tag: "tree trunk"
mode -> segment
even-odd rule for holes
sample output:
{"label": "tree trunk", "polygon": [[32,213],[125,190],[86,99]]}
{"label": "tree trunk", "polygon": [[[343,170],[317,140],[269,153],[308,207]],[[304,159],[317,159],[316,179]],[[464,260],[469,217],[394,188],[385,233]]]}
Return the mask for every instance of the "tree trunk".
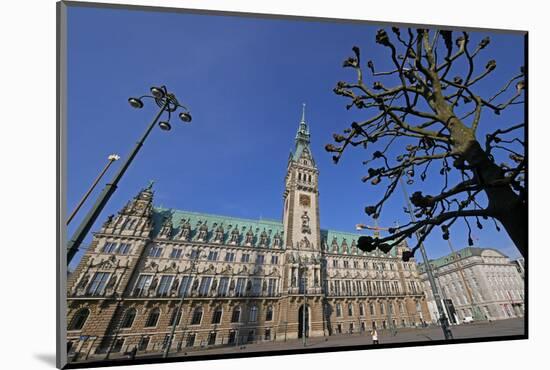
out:
{"label": "tree trunk", "polygon": [[[527,220],[527,201],[515,192],[514,192],[510,185],[503,185],[491,186],[489,185],[483,189],[488,199],[488,210],[494,218],[498,220],[504,227],[522,256],[524,257],[527,249],[527,237],[528,233]],[[496,181],[505,179],[504,173],[501,168],[492,161],[477,141],[473,140],[469,144],[467,149],[464,153],[464,157],[468,164],[475,169],[475,174],[480,184],[490,184]]]}

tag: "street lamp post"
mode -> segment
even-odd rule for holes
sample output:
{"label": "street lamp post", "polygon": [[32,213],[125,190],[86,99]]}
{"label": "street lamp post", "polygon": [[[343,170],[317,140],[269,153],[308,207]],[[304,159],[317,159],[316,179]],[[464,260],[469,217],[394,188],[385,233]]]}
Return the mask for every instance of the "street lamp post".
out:
{"label": "street lamp post", "polygon": [[[436,305],[440,314],[440,321],[444,336],[445,340],[453,339],[453,336],[449,326],[449,323],[447,318],[442,304],[440,298],[439,292],[437,287],[435,281],[432,271],[431,266],[424,247],[423,242],[420,242],[419,248],[421,252],[428,279],[429,280]],[[410,201],[405,185],[404,184],[401,175],[399,179],[401,185],[405,200],[408,210],[412,222],[416,222],[415,216]],[[417,240],[421,241],[421,236],[417,230],[415,233]]]}
{"label": "street lamp post", "polygon": [[196,265],[199,259],[205,256],[201,256],[198,249],[194,249],[188,256],[191,260],[190,272],[188,276],[188,280],[185,285],[186,286],[180,285],[180,291],[183,287],[179,304],[176,311],[172,325],[171,331],[167,341],[163,356],[165,358],[169,357],[169,353],[172,343],[173,339],[178,322],[178,317],[182,311],[183,304],[186,297],[186,293],[191,283],[195,276],[196,269]]}
{"label": "street lamp post", "polygon": [[304,261],[300,260],[299,263],[299,268],[301,272],[302,277],[303,297],[302,321],[302,333],[303,345],[305,348],[307,344],[306,331],[306,324],[307,304],[307,298],[306,294],[307,288],[307,279],[306,277],[308,265]]}
{"label": "street lamp post", "polygon": [[136,98],[133,97],[128,100],[131,106],[135,108],[143,108],[142,98],[152,98],[160,108],[158,112],[123,164],[110,182],[104,188],[92,208],[85,217],[68,243],[67,248],[67,265],[69,265],[72,259],[77,252],[82,242],[101,212],[116,189],[119,182],[154,127],[165,112],[169,112],[167,121],[160,121],[159,126],[163,131],[168,131],[172,128],[169,122],[172,113],[177,111],[180,108],[184,109],[179,114],[180,119],[185,122],[191,122],[191,117],[187,108],[180,104],[173,93],[168,92],[165,86],[160,87],[151,87],[152,96],[146,95]]}
{"label": "street lamp post", "polygon": [[108,156],[108,162],[104,168],[100,173],[93,183],[89,189],[82,198],[69,217],[66,222],[66,226],[70,223],[83,204],[87,199],[91,193],[95,188],[100,180],[109,168],[113,162],[121,158],[116,154],[112,154]]}

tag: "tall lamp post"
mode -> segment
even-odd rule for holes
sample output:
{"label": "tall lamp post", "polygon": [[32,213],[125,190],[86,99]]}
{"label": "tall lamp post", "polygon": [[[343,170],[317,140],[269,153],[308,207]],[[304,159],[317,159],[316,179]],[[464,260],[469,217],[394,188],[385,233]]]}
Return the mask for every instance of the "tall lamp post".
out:
{"label": "tall lamp post", "polygon": [[121,158],[116,154],[112,154],[108,156],[108,163],[100,173],[93,183],[89,189],[82,198],[69,217],[66,222],[66,226],[70,223],[83,204],[87,199],[91,193],[95,188],[100,180],[109,168],[113,162]]}
{"label": "tall lamp post", "polygon": [[206,257],[200,253],[199,249],[195,249],[191,251],[191,253],[187,254],[191,261],[190,271],[185,286],[180,285],[180,290],[182,290],[181,297],[174,318],[172,325],[171,331],[167,341],[163,356],[165,358],[169,357],[169,352],[172,344],[175,332],[178,322],[178,318],[182,311],[183,304],[186,297],[187,290],[189,289],[190,285],[196,274],[196,265],[199,259]]}
{"label": "tall lamp post", "polygon": [[306,331],[306,326],[307,304],[307,298],[306,294],[307,290],[307,278],[306,276],[308,268],[308,264],[300,259],[299,262],[299,269],[301,273],[301,277],[303,292],[303,298],[302,321],[302,334],[303,344],[304,348],[307,344]]}
{"label": "tall lamp post", "polygon": [[[419,248],[421,252],[428,279],[430,283],[435,302],[438,310],[440,314],[440,321],[444,336],[446,340],[453,339],[452,331],[451,332],[448,320],[445,313],[435,281],[432,271],[424,246],[421,241]],[[413,210],[405,185],[404,185],[402,177],[400,176],[399,180],[402,188],[405,200],[408,210],[412,222],[416,222],[415,216]],[[415,233],[418,241],[421,237],[417,230]]]}
{"label": "tall lamp post", "polygon": [[[82,242],[117,187],[120,180],[137,154],[152,130],[157,123],[162,130],[167,131],[171,130],[171,126],[169,122],[172,114],[181,108],[182,110],[179,114],[179,118],[184,122],[190,122],[192,118],[187,108],[180,104],[174,94],[167,91],[165,86],[153,87],[150,90],[152,95],[145,95],[138,98],[132,97],[128,99],[129,104],[133,107],[138,109],[144,107],[143,98],[152,98],[160,109],[143,135],[134,147],[127,158],[113,178],[104,188],[92,208],[85,217],[69,241],[67,247],[67,265],[69,265],[72,259],[77,252]],[[161,117],[167,111],[168,116],[166,121],[159,121]]]}

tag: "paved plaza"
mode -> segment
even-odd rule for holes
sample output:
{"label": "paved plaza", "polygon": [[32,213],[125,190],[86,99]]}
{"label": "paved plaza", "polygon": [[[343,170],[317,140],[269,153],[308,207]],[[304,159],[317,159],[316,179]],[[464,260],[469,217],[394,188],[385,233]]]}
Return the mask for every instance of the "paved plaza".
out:
{"label": "paved plaza", "polygon": [[[198,348],[171,354],[171,358],[180,358],[183,362],[187,358],[208,355],[238,353],[250,353],[268,351],[292,350],[303,349],[304,345],[302,339],[294,339],[285,341],[275,341],[247,344],[242,346],[228,345],[206,348]],[[525,334],[523,318],[455,325],[451,329],[455,339],[509,336]],[[380,344],[391,344],[417,342],[436,341],[444,339],[440,326],[433,326],[424,328],[399,328],[395,335],[386,330],[379,330],[378,335]],[[308,338],[305,349],[320,348],[372,345],[372,340],[368,332],[350,335],[339,335],[315,338]],[[163,357],[161,352],[137,354],[136,359],[155,358]],[[127,360],[128,356],[118,356],[111,353],[110,360]],[[98,358],[90,358],[87,362],[101,360]]]}

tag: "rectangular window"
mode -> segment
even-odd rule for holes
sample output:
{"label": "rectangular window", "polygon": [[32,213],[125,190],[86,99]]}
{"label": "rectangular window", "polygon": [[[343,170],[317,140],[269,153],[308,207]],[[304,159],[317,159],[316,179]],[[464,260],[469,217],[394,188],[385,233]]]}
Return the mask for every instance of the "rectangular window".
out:
{"label": "rectangular window", "polygon": [[236,332],[234,331],[230,331],[229,334],[228,340],[228,344],[234,344],[236,339]]}
{"label": "rectangular window", "polygon": [[229,277],[221,277],[220,280],[218,287],[218,295],[223,297],[227,295],[229,283]]}
{"label": "rectangular window", "polygon": [[211,277],[203,277],[200,284],[199,289],[199,295],[202,296],[206,296],[208,295],[212,279]]}
{"label": "rectangular window", "polygon": [[276,279],[274,278],[270,278],[268,281],[268,296],[275,296],[276,294]]}
{"label": "rectangular window", "polygon": [[121,351],[122,351],[122,347],[124,344],[124,338],[118,338],[113,346],[112,352],[117,353]]}
{"label": "rectangular window", "polygon": [[208,339],[208,345],[214,345],[216,340],[216,332],[211,332],[210,334],[209,332]]}
{"label": "rectangular window", "polygon": [[238,278],[237,281],[235,292],[236,296],[244,296],[246,285],[246,279],[244,278]]}
{"label": "rectangular window", "polygon": [[271,340],[271,330],[269,329],[265,329],[264,338],[264,340]]}
{"label": "rectangular window", "polygon": [[164,296],[168,296],[170,291],[170,287],[171,287],[174,276],[170,275],[166,275],[161,277],[160,283],[158,289],[157,294],[162,297]]}
{"label": "rectangular window", "polygon": [[178,248],[173,248],[171,252],[170,257],[172,259],[177,259],[181,258],[182,253],[182,249]]}
{"label": "rectangular window", "polygon": [[192,333],[193,334],[189,334],[186,341],[186,347],[193,347],[195,340],[196,334]]}
{"label": "rectangular window", "polygon": [[235,253],[231,252],[227,252],[229,253],[226,253],[225,257],[225,261],[228,262],[234,262],[235,260]]}
{"label": "rectangular window", "polygon": [[337,303],[339,304],[336,304],[336,315],[337,317],[341,317],[342,315],[342,311],[341,304]]}
{"label": "rectangular window", "polygon": [[357,270],[358,266],[358,262],[356,261],[353,262],[354,268],[356,268]]}
{"label": "rectangular window", "polygon": [[147,291],[150,285],[152,279],[152,275],[140,275],[135,286],[134,293],[135,296],[140,296],[144,295]]}
{"label": "rectangular window", "polygon": [[103,254],[104,253],[114,253],[116,249],[118,244],[113,242],[106,242],[102,249]]}
{"label": "rectangular window", "polygon": [[334,259],[333,262],[333,267],[336,268],[338,267],[338,260]]}
{"label": "rectangular window", "polygon": [[192,260],[194,260],[198,258],[198,250],[195,249],[191,251],[189,258]]}
{"label": "rectangular window", "polygon": [[351,288],[351,282],[350,280],[346,280],[345,282],[346,294],[349,295],[350,295],[352,291]]}
{"label": "rectangular window", "polygon": [[241,258],[241,262],[244,263],[248,263],[249,261],[250,255],[248,254],[242,254]]}
{"label": "rectangular window", "polygon": [[217,324],[221,323],[222,311],[221,307],[220,309],[216,309],[213,315],[212,320],[212,324]]}
{"label": "rectangular window", "polygon": [[260,254],[256,256],[256,262],[255,262],[257,265],[265,263],[264,262],[264,255]]}
{"label": "rectangular window", "polygon": [[149,256],[152,257],[161,257],[163,249],[163,248],[156,246],[152,246],[150,250],[149,251]]}
{"label": "rectangular window", "polygon": [[366,262],[363,262],[363,267],[364,269],[368,269],[368,262],[364,261]]}
{"label": "rectangular window", "polygon": [[131,245],[128,243],[121,243],[118,248],[117,251],[117,253],[121,254],[126,255],[130,253]]}
{"label": "rectangular window", "polygon": [[343,262],[344,268],[348,268],[349,266],[349,261],[345,260]]}
{"label": "rectangular window", "polygon": [[302,294],[306,291],[308,283],[308,279],[304,277],[301,277],[299,281],[299,293]]}
{"label": "rectangular window", "polygon": [[179,289],[179,294],[180,296],[184,295],[187,296],[189,292],[193,280],[191,276],[186,276],[182,278],[181,283]]}
{"label": "rectangular window", "polygon": [[150,342],[150,338],[149,336],[145,336],[140,339],[138,346],[138,350],[141,351],[146,351],[149,343]]}
{"label": "rectangular window", "polygon": [[271,264],[278,264],[278,256],[276,255],[272,255],[271,262]]}
{"label": "rectangular window", "polygon": [[210,251],[208,255],[208,260],[211,261],[217,261],[218,257],[218,252],[216,251]]}
{"label": "rectangular window", "polygon": [[261,283],[261,279],[259,278],[253,278],[252,281],[252,295],[255,296],[259,296],[261,293],[261,287],[262,289]]}
{"label": "rectangular window", "polygon": [[110,276],[110,273],[102,272],[97,272],[94,276],[88,288],[88,294],[93,295],[99,295],[103,294],[103,291],[106,284]]}

